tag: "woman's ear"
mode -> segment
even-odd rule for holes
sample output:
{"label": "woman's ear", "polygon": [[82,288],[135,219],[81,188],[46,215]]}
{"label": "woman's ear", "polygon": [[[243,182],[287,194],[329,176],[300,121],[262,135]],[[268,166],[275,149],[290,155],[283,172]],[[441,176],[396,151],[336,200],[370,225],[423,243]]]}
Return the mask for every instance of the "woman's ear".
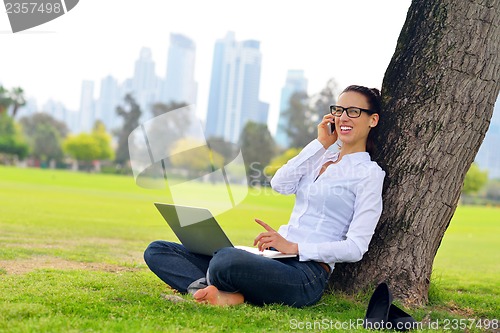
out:
{"label": "woman's ear", "polygon": [[372,128],[377,126],[379,120],[379,116],[376,112],[375,114],[372,114],[370,118],[370,122],[369,126],[372,127]]}

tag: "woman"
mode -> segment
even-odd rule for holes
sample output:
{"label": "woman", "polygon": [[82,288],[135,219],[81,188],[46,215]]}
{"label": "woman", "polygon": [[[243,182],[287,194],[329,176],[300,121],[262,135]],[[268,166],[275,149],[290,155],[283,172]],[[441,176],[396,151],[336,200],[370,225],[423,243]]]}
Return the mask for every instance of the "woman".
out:
{"label": "woman", "polygon": [[[235,305],[246,301],[255,304],[277,303],[300,307],[315,304],[321,297],[336,262],[358,262],[367,250],[382,210],[381,192],[385,173],[376,163],[371,161],[367,149],[373,149],[373,128],[378,125],[380,109],[380,91],[360,86],[349,86],[339,96],[337,105],[331,107],[331,113],[324,116],[318,127],[318,137],[305,147],[299,154],[278,170],[271,182],[273,189],[283,194],[296,194],[296,200],[289,222],[276,231],[262,221],[255,219],[266,231],[256,237],[254,243],[260,250],[272,248],[287,254],[297,254],[296,258],[274,259],[265,258],[234,248],[224,248],[216,252],[213,257],[189,253],[182,245],[161,241],[153,242],[145,252],[145,260],[151,270],[172,287],[182,292],[191,291],[196,301],[219,305]],[[332,152],[328,150],[339,138],[342,143],[340,152]],[[329,127],[332,123],[335,129],[332,133]]]}

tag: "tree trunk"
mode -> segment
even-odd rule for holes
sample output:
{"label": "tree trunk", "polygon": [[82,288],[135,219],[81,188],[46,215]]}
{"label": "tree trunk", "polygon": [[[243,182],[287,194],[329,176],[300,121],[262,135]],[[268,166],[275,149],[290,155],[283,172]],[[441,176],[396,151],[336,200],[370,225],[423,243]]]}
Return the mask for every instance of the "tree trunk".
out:
{"label": "tree trunk", "polygon": [[335,289],[353,291],[372,287],[382,281],[387,281],[396,298],[409,305],[426,303],[434,257],[457,206],[465,175],[474,159],[487,131],[500,86],[500,25],[499,0],[440,0],[420,1],[414,0],[409,9],[406,21],[400,35],[395,53],[385,75],[382,87],[383,105],[378,137],[380,144],[374,158],[386,172],[384,187],[384,210],[367,254],[356,264],[337,264],[331,281]]}

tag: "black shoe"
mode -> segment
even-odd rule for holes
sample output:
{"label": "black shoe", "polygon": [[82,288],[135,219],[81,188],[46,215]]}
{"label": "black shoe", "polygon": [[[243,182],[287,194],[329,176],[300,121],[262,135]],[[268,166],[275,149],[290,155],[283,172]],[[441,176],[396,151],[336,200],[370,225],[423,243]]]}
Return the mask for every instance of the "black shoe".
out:
{"label": "black shoe", "polygon": [[369,303],[363,324],[364,329],[382,329],[386,327],[388,322],[389,311],[392,301],[392,295],[389,289],[387,284],[384,282],[378,285],[371,297]]}
{"label": "black shoe", "polygon": [[416,320],[407,313],[393,304],[391,304],[389,311],[388,319],[391,324],[392,329],[399,331],[406,331],[410,329],[417,328]]}

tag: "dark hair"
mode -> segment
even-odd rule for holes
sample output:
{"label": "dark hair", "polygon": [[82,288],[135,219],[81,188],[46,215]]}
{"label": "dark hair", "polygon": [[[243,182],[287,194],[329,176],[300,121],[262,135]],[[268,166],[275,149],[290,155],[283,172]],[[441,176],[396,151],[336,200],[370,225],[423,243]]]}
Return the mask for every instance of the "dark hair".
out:
{"label": "dark hair", "polygon": [[[381,95],[380,91],[376,88],[368,88],[364,86],[354,85],[350,85],[342,91],[342,93],[349,92],[356,92],[361,94],[366,97],[369,104],[369,108],[372,112],[372,114],[378,113],[380,118],[381,110]],[[378,130],[378,126],[374,126],[370,131],[367,139],[366,148],[367,152],[372,156],[375,151],[376,147],[375,142]]]}

